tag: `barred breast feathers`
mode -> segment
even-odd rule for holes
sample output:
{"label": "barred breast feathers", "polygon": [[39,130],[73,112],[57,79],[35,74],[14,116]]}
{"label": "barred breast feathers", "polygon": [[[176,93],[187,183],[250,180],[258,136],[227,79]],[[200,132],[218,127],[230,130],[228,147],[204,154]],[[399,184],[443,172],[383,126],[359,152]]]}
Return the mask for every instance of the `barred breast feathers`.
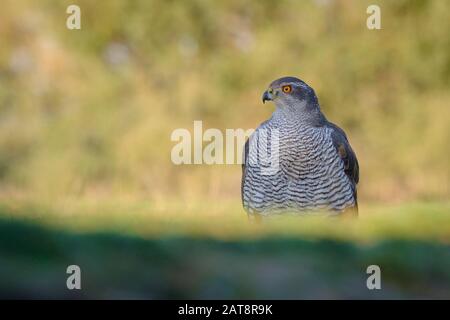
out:
{"label": "barred breast feathers", "polygon": [[[245,146],[243,166],[242,193],[242,202],[245,209],[254,213],[267,214],[271,212],[291,210],[310,210],[319,209],[342,210],[349,206],[356,206],[357,163],[343,141],[342,134],[332,124],[318,127],[292,125],[282,126],[276,121],[267,120],[255,132],[261,129],[268,130],[280,130],[280,164],[279,172],[273,175],[261,175],[261,168],[257,164],[256,154],[250,153],[249,140]],[[345,155],[338,150],[343,148],[347,151]],[[250,165],[249,159],[253,160]]]}

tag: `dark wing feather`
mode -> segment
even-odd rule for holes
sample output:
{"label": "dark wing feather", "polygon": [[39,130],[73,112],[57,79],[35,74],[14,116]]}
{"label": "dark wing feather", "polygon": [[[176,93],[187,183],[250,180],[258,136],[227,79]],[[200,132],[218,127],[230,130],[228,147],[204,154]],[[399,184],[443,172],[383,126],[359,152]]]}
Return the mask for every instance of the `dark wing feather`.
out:
{"label": "dark wing feather", "polygon": [[245,206],[244,201],[244,186],[246,175],[247,160],[249,151],[249,139],[247,139],[247,140],[244,147],[243,154],[242,171],[241,190],[241,198],[242,204],[245,210],[248,212],[248,208]]}
{"label": "dark wing feather", "polygon": [[344,163],[345,173],[350,179],[352,183],[354,196],[356,201],[357,199],[356,186],[359,181],[359,166],[357,158],[350,144],[344,131],[336,125],[332,123],[328,122],[328,126],[333,129],[331,136],[332,138],[333,144]]}

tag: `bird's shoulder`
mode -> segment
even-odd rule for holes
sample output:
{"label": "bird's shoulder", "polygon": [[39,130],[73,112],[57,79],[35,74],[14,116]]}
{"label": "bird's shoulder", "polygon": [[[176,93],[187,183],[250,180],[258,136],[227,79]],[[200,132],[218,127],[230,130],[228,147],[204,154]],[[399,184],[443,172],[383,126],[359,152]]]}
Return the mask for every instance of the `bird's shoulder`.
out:
{"label": "bird's shoulder", "polygon": [[268,119],[260,124],[249,137],[245,142],[243,156],[244,157],[243,162],[243,169],[245,166],[249,151],[249,144],[251,139],[260,132],[265,130],[269,130],[273,128],[273,126],[270,120],[271,119]]}

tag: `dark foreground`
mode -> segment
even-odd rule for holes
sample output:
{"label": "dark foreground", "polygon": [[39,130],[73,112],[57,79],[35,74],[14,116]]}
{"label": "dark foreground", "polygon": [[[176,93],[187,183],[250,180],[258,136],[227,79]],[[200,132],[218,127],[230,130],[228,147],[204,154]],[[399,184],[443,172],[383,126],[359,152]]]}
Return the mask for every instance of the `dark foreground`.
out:
{"label": "dark foreground", "polygon": [[[366,298],[370,299],[389,298],[450,298],[450,246],[423,242],[391,240],[369,246],[331,240],[310,241],[293,237],[238,241],[221,241],[204,238],[168,237],[153,239],[143,239],[108,233],[77,234],[11,220],[0,220],[0,298],[22,298],[45,299],[51,298],[116,299],[259,299]],[[382,290],[368,290],[366,286],[366,268],[373,264],[380,265]],[[66,285],[66,268],[70,265],[78,265],[81,269],[81,290],[67,290]]]}

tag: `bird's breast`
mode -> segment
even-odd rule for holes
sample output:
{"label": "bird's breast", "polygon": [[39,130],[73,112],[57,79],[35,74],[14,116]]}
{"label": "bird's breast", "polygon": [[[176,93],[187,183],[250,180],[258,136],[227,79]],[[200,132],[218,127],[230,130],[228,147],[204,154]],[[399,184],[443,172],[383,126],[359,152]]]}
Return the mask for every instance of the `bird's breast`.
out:
{"label": "bird's breast", "polygon": [[288,179],[305,179],[313,177],[327,169],[326,164],[329,159],[337,156],[332,144],[331,137],[326,129],[318,128],[309,128],[304,130],[281,132],[280,143],[280,151],[279,156],[280,170],[285,174]]}

